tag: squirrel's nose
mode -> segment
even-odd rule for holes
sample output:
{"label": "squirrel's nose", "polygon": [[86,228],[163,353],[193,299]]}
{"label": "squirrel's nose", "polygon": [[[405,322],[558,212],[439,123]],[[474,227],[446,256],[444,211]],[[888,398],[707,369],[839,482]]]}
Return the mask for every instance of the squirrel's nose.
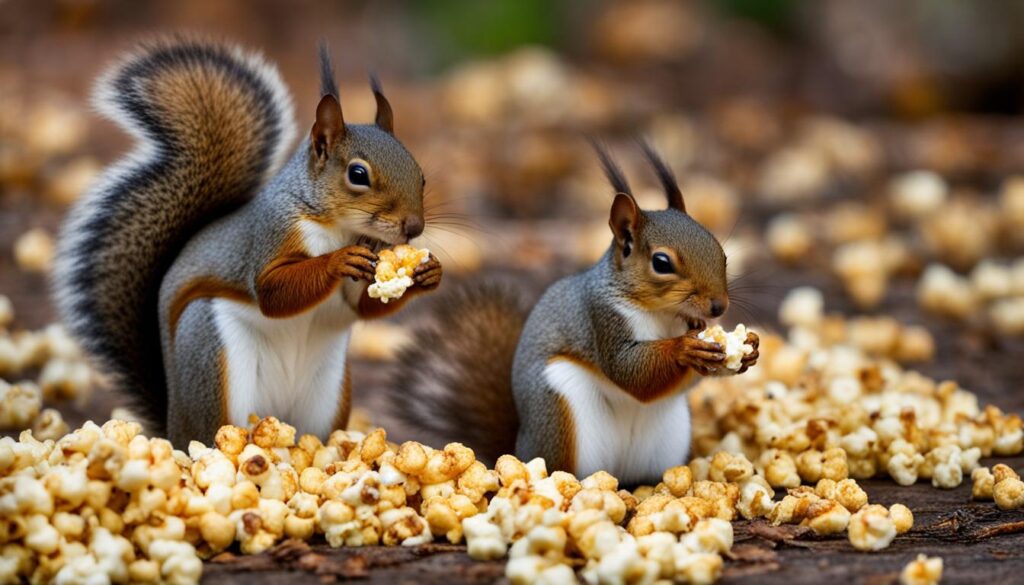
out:
{"label": "squirrel's nose", "polygon": [[723,300],[719,299],[713,299],[710,304],[710,312],[712,316],[716,318],[721,316],[725,311],[727,307],[727,302]]}
{"label": "squirrel's nose", "polygon": [[404,220],[403,224],[404,232],[407,238],[411,239],[421,235],[424,229],[424,223],[423,218],[416,216],[410,216]]}

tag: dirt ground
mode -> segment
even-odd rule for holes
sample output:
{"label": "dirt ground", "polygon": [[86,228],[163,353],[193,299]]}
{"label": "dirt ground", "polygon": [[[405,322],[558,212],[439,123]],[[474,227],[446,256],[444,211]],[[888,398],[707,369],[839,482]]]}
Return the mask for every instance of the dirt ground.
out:
{"label": "dirt ground", "polygon": [[[897,582],[900,569],[919,553],[943,557],[945,565],[943,583],[1011,583],[1024,571],[1024,512],[1001,512],[990,502],[971,502],[969,481],[954,490],[938,490],[925,483],[901,488],[886,478],[860,482],[873,502],[889,505],[900,501],[915,513],[915,527],[880,553],[866,554],[853,549],[844,535],[825,539],[796,526],[772,527],[763,521],[735,523],[736,545],[726,563],[722,583],[785,584],[836,582],[878,585]],[[204,583],[276,583],[285,578],[296,584],[355,579],[371,583],[441,583],[449,585],[503,581],[503,562],[473,562],[460,546],[435,544],[406,548],[331,549],[324,543],[309,545],[288,542],[253,558],[226,553],[205,563]],[[1024,395],[1020,391],[1024,359],[1024,341],[986,338],[967,328],[922,316],[908,287],[891,291],[892,304],[886,311],[908,321],[926,323],[937,339],[937,359],[918,369],[937,379],[953,377],[982,400],[1009,411],[1024,412]],[[798,285],[815,284],[832,293],[829,300],[842,298],[834,284],[815,272],[771,264],[759,266],[745,282],[763,293],[754,315],[743,319],[767,328],[774,327],[774,308],[783,291]],[[48,323],[53,313],[45,299],[48,293],[46,278],[18,273],[6,265],[0,271],[0,288],[14,300],[23,324],[30,327]],[[389,364],[358,359],[353,366],[355,405],[372,414],[383,411],[380,388],[385,384]],[[73,427],[90,418],[103,420],[119,400],[109,392],[96,391],[85,404],[57,405]],[[13,231],[25,221],[28,213],[7,207],[0,215],[0,248],[7,245]],[[407,321],[421,318],[429,311],[430,299],[413,304],[403,317]],[[1024,457],[998,460],[1018,468],[1024,465]],[[404,438],[402,429],[388,424],[390,438]],[[57,214],[43,219],[44,224],[56,224]],[[493,267],[487,271],[498,273],[511,268]],[[539,286],[549,275],[535,276]]]}

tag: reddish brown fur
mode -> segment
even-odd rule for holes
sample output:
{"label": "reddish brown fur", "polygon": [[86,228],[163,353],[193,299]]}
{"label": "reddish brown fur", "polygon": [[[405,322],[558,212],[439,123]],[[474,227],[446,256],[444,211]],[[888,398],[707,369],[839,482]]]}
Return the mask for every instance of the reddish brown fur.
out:
{"label": "reddish brown fur", "polygon": [[559,427],[562,435],[562,442],[561,461],[552,462],[553,469],[559,469],[574,474],[576,470],[577,455],[576,450],[576,427],[571,407],[565,397],[561,395],[557,395],[557,401],[558,415],[561,419],[562,423]]}
{"label": "reddish brown fur", "polygon": [[230,424],[228,407],[229,403],[229,378],[230,374],[226,350],[221,349],[219,356],[220,392],[220,402],[221,426]]}
{"label": "reddish brown fur", "polygon": [[277,256],[269,261],[256,281],[257,300],[260,310],[265,316],[273,318],[285,318],[297,315],[313,308],[330,296],[340,285],[341,280],[329,273],[330,260],[334,253],[313,257],[308,256],[301,242],[301,236],[296,228],[285,239]]}
{"label": "reddish brown fur", "polygon": [[168,319],[169,332],[173,343],[178,322],[188,305],[195,300],[207,298],[226,298],[237,302],[252,303],[252,299],[247,292],[239,287],[210,276],[194,279],[179,290],[170,305]]}

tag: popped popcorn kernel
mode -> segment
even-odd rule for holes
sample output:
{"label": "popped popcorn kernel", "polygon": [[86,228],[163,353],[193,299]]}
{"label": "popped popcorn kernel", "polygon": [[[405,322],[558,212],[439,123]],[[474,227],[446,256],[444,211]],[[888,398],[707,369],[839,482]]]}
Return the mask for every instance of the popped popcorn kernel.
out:
{"label": "popped popcorn kernel", "polygon": [[929,557],[923,554],[919,554],[916,559],[907,564],[902,571],[900,577],[900,581],[901,585],[937,585],[941,580],[943,568],[943,560],[939,557]]}
{"label": "popped popcorn kernel", "polygon": [[993,491],[995,483],[995,478],[991,471],[987,468],[982,467],[976,469],[971,473],[972,483],[972,498],[978,500],[988,500],[993,498]]}
{"label": "popped popcorn kernel", "polygon": [[1013,509],[1017,509],[1024,506],[1024,483],[1019,478],[1007,477],[999,481],[998,479],[993,487],[993,498],[998,507],[1005,510]]}
{"label": "popped popcorn kernel", "polygon": [[867,505],[851,516],[848,527],[848,535],[850,543],[857,549],[867,551],[876,551],[888,547],[896,535],[896,527],[887,510],[883,507],[878,505]]}
{"label": "popped popcorn kernel", "polygon": [[380,299],[383,304],[391,300],[400,298],[413,284],[412,274],[416,267],[428,261],[430,254],[428,249],[417,249],[409,245],[401,244],[390,250],[381,250],[378,254],[378,260],[375,269],[375,281],[368,287],[367,291],[370,297]]}
{"label": "popped popcorn kernel", "polygon": [[903,534],[909,531],[913,526],[913,515],[909,508],[902,504],[896,503],[889,507],[889,515],[893,522],[896,530],[897,535]]}
{"label": "popped popcorn kernel", "polygon": [[726,355],[724,366],[730,370],[736,371],[742,367],[742,358],[754,352],[753,346],[747,343],[747,328],[739,323],[733,331],[727,332],[719,325],[714,325],[698,333],[698,339],[705,341],[711,341],[719,343]]}

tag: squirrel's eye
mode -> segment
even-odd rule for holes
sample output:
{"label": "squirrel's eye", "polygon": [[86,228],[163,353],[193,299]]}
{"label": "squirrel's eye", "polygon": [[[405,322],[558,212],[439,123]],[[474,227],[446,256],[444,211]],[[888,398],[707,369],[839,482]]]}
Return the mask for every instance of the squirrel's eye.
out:
{"label": "squirrel's eye", "polygon": [[655,272],[661,274],[669,274],[675,272],[671,261],[667,254],[659,252],[652,255],[652,266]]}
{"label": "squirrel's eye", "polygon": [[366,191],[370,186],[370,172],[367,166],[362,163],[356,162],[352,162],[348,167],[346,175],[346,181],[351,189],[358,191]]}

